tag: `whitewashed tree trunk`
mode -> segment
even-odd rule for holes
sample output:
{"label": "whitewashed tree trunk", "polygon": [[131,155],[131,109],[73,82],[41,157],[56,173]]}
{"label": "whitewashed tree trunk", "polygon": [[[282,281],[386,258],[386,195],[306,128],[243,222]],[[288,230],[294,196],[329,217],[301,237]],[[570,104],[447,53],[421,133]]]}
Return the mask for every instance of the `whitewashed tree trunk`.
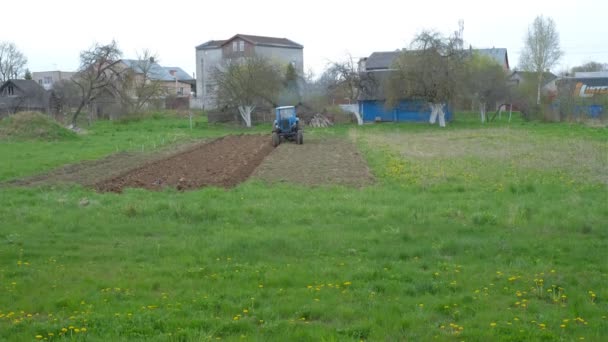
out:
{"label": "whitewashed tree trunk", "polygon": [[437,111],[436,107],[434,103],[429,103],[430,109],[431,107],[431,112],[429,122],[431,124],[435,124],[437,117]]}
{"label": "whitewashed tree trunk", "polygon": [[513,105],[511,104],[510,103],[509,118],[508,122],[511,122],[512,114],[512,109]]}
{"label": "whitewashed tree trunk", "polygon": [[480,102],[480,107],[481,123],[485,123],[486,121],[486,104],[482,102],[481,104]]}
{"label": "whitewashed tree trunk", "polygon": [[357,120],[358,125],[363,125],[363,121],[361,115],[358,111],[354,111],[353,113],[355,116]]}
{"label": "whitewashed tree trunk", "polygon": [[444,127],[446,126],[445,117],[445,113],[443,109],[443,104],[439,103],[437,104],[436,104],[439,120],[439,125],[440,127]]}
{"label": "whitewashed tree trunk", "polygon": [[431,108],[431,113],[429,121],[432,125],[433,124],[439,119],[439,125],[440,127],[444,127],[446,126],[445,119],[445,113],[443,109],[444,105],[441,103],[428,103]]}
{"label": "whitewashed tree trunk", "polygon": [[255,108],[255,104],[254,106],[239,106],[238,109],[241,116],[245,122],[246,126],[247,127],[251,127],[251,114]]}

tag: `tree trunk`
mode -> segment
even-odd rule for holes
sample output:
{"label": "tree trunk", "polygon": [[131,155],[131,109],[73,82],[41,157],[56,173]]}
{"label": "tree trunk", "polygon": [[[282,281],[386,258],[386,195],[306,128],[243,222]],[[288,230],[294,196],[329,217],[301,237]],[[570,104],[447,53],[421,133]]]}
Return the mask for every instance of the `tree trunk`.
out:
{"label": "tree trunk", "polygon": [[485,123],[486,121],[486,104],[484,102],[480,102],[480,109],[481,123]]}
{"label": "tree trunk", "polygon": [[73,114],[71,122],[72,127],[77,127],[76,123],[77,119],[77,118],[86,104],[85,101],[81,101],[75,113]]}
{"label": "tree trunk", "polygon": [[542,73],[538,75],[537,93],[537,100],[536,104],[540,106],[541,94],[542,77]]}
{"label": "tree trunk", "polygon": [[255,108],[255,106],[239,106],[238,109],[241,116],[245,122],[247,128],[251,127],[251,114]]}
{"label": "tree trunk", "polygon": [[431,112],[429,122],[431,124],[435,124],[437,117],[437,110],[434,103],[429,103],[430,109],[431,107]]}
{"label": "tree trunk", "polygon": [[443,110],[443,104],[441,103],[428,103],[431,108],[431,113],[429,121],[432,125],[433,124],[437,121],[437,117],[439,120],[439,125],[440,127],[444,127],[446,126],[445,119],[445,113]]}

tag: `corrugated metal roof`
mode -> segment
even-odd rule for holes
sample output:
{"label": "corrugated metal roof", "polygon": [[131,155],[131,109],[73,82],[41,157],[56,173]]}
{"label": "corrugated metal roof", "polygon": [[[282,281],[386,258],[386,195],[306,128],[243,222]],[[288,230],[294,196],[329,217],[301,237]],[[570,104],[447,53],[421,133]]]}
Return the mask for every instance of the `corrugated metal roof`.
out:
{"label": "corrugated metal roof", "polygon": [[575,72],[575,77],[586,78],[591,78],[600,77],[604,78],[608,77],[608,71],[600,71],[598,72]]}
{"label": "corrugated metal roof", "polygon": [[491,48],[489,49],[472,49],[472,51],[491,58],[501,65],[501,66],[505,66],[508,68],[509,66],[507,50],[506,48]]}
{"label": "corrugated metal roof", "polygon": [[394,62],[401,52],[402,51],[391,51],[389,52],[373,52],[368,58],[366,62],[366,70],[390,69]]}
{"label": "corrugated metal roof", "polygon": [[170,75],[171,71],[175,70],[177,77],[178,80],[181,81],[190,81],[194,80],[191,75],[190,75],[187,73],[182,69],[178,67],[161,67],[164,68]]}
{"label": "corrugated metal roof", "polygon": [[[194,79],[182,69],[178,67],[164,67],[155,62],[150,65],[150,78],[155,80],[168,81],[175,81],[175,76],[171,75],[170,71],[175,69],[178,81],[191,81]],[[129,68],[133,69],[137,73],[143,73],[139,60],[125,59],[120,60]]]}

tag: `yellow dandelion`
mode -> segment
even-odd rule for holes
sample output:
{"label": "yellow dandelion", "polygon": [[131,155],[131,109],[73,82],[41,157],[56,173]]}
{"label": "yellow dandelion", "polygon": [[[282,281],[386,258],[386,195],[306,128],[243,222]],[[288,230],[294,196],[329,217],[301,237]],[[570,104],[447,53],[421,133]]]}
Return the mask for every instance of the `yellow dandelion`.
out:
{"label": "yellow dandelion", "polygon": [[490,325],[492,327],[496,327],[497,323],[493,322],[491,322]]}
{"label": "yellow dandelion", "polygon": [[37,339],[41,339],[44,337],[41,335],[36,335],[35,338]]}

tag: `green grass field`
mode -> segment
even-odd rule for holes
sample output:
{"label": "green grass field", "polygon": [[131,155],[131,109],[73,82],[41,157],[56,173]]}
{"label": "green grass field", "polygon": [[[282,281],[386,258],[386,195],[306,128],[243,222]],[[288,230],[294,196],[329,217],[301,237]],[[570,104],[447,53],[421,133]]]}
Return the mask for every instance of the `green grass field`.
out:
{"label": "green grass field", "polygon": [[[243,340],[266,341],[427,341],[485,341],[572,340],[602,341],[608,332],[608,129],[580,125],[525,122],[478,124],[475,118],[461,115],[445,129],[423,124],[384,124],[309,130],[305,134],[348,138],[357,144],[377,179],[375,185],[363,188],[331,187],[307,187],[285,184],[267,185],[253,179],[231,190],[208,188],[193,192],[128,190],[121,194],[102,194],[77,186],[50,186],[39,188],[0,187],[0,340],[167,341]],[[0,180],[4,181],[45,171],[63,164],[99,158],[121,150],[150,150],[176,141],[238,133],[246,130],[206,124],[202,117],[191,131],[187,119],[159,117],[128,123],[97,122],[86,135],[60,142],[0,141]],[[267,132],[269,128],[261,125],[252,131]]]}

